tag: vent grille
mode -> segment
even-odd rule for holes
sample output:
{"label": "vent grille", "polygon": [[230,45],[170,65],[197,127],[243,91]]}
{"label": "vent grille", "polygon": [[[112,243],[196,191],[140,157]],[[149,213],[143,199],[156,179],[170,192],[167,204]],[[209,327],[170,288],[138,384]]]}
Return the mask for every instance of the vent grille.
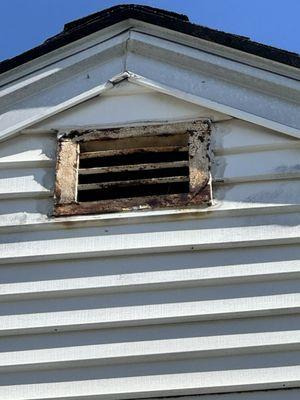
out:
{"label": "vent grille", "polygon": [[80,145],[78,177],[78,187],[77,202],[92,202],[104,200],[175,194],[189,193],[189,161],[188,134],[179,135],[161,135],[149,137],[138,137],[122,139],[95,141],[89,141]]}
{"label": "vent grille", "polygon": [[135,210],[156,209],[170,207],[206,206],[211,205],[212,199],[210,168],[210,121],[187,121],[168,124],[143,125],[100,129],[73,130],[60,136],[58,143],[56,171],[54,216],[60,216],[94,214]]}

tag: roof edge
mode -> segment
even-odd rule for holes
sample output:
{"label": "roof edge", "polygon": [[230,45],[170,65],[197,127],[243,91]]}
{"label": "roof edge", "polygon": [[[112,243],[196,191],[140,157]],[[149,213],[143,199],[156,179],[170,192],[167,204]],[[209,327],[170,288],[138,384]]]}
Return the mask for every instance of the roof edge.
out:
{"label": "roof edge", "polygon": [[300,55],[287,51],[253,41],[246,37],[228,33],[209,28],[191,23],[186,15],[147,6],[132,4],[124,4],[115,6],[65,24],[64,29],[62,32],[48,39],[40,45],[14,57],[0,62],[0,74],[4,73],[26,63],[80,39],[110,26],[128,19],[135,19],[175,31],[231,48],[266,59],[297,68],[300,68]]}

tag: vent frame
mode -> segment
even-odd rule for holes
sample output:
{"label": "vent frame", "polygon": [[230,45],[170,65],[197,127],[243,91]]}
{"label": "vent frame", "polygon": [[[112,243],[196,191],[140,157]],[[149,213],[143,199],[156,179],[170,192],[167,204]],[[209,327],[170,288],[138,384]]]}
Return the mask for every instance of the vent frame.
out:
{"label": "vent frame", "polygon": [[[178,208],[193,206],[209,206],[212,202],[212,194],[210,170],[210,143],[211,125],[209,120],[195,120],[197,121],[127,127],[102,129],[95,129],[73,130],[60,136],[58,140],[55,187],[54,194],[55,201],[53,216],[64,216],[94,214],[135,210],[159,209],[171,207]],[[169,136],[171,138],[177,135],[187,135],[188,139],[187,147],[188,157],[188,182],[189,190],[185,193],[161,194],[90,201],[78,201],[78,184],[80,148],[89,146],[90,143],[113,143],[125,139],[139,140],[148,137],[150,141],[156,137],[160,138]],[[110,149],[111,155],[123,148]]]}

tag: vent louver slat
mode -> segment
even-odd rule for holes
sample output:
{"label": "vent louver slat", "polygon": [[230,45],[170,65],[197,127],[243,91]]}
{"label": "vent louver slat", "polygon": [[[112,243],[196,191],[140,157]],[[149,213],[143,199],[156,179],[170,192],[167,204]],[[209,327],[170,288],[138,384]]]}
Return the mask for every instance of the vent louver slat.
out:
{"label": "vent louver slat", "polygon": [[98,214],[109,212],[115,212],[137,210],[192,207],[201,205],[206,207],[212,204],[212,193],[210,167],[211,162],[210,145],[210,120],[196,120],[171,123],[117,127],[99,129],[95,128],[74,130],[60,135],[58,142],[56,173],[54,215],[58,217],[63,216]]}
{"label": "vent louver slat", "polygon": [[139,140],[134,139],[126,142],[127,148],[119,148],[118,140],[112,140],[111,148],[107,148],[110,142],[103,143],[104,150],[100,149],[94,150],[92,143],[90,149],[85,145],[84,150],[80,152],[80,157],[78,175],[78,202],[84,202],[99,201],[103,200],[172,194],[189,193],[189,159],[188,146],[183,144],[187,144],[187,139],[182,135],[174,136],[178,143],[171,142],[166,144],[166,136],[153,136],[152,144],[145,147],[140,146]]}
{"label": "vent louver slat", "polygon": [[82,152],[80,156],[81,159],[92,158],[105,157],[123,155],[139,153],[147,153],[151,152],[155,153],[170,152],[186,152],[188,151],[188,147],[184,146],[161,146],[159,147],[134,148],[123,149],[121,150],[103,150],[98,151]]}
{"label": "vent louver slat", "polygon": [[106,167],[83,168],[79,170],[79,174],[81,175],[100,174],[112,172],[135,171],[147,170],[162,169],[180,167],[185,167],[189,166],[188,161],[174,161],[176,162],[154,163],[147,164],[125,165],[121,165]]}

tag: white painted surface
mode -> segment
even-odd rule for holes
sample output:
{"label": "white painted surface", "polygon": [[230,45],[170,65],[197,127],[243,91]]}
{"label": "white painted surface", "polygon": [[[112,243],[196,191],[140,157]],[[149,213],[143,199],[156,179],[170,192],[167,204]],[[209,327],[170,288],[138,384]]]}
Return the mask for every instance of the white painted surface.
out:
{"label": "white painted surface", "polygon": [[15,168],[0,169],[0,198],[30,197],[43,196],[49,196],[54,185],[55,168],[54,165],[51,167],[44,167],[28,168],[20,166]]}
{"label": "white painted surface", "polygon": [[124,342],[117,343],[80,346],[74,346],[51,349],[45,349],[14,352],[5,352],[1,354],[0,371],[5,372],[26,369],[57,367],[71,367],[75,363],[78,365],[88,364],[92,362],[96,362],[100,365],[109,363],[114,364],[128,362],[143,362],[170,359],[198,358],[203,357],[266,352],[288,350],[300,350],[300,331],[290,331],[288,332],[254,333],[241,335],[230,335],[190,338],[171,339],[165,340],[140,341],[128,343]]}
{"label": "white painted surface", "polygon": [[[159,375],[132,376],[119,378],[105,378],[101,379],[97,378],[84,380],[70,380],[70,376],[68,382],[55,382],[39,383],[28,385],[23,385],[23,394],[16,394],[14,399],[48,399],[59,398],[63,399],[72,398],[91,398],[96,395],[99,399],[106,398],[143,398],[146,396],[168,396],[182,394],[215,393],[219,393],[248,390],[258,390],[264,387],[270,389],[278,387],[295,387],[299,386],[300,378],[300,369],[296,366],[288,366],[284,367],[260,368],[255,370],[246,368],[232,370],[179,373],[166,373]],[[8,399],[11,394],[10,386],[1,386],[0,393],[3,399]],[[99,368],[93,368],[93,371],[86,370],[94,375],[100,373]],[[73,371],[73,379],[77,371]]]}
{"label": "white painted surface", "polygon": [[[202,118],[209,118],[214,121],[229,119],[226,115],[194,105],[190,103],[181,101],[171,96],[160,94],[152,90],[146,90],[135,84],[126,83],[120,85],[120,95],[116,95],[119,91],[117,87],[105,93],[101,96],[74,107],[73,108],[48,119],[44,122],[32,128],[46,129],[50,129],[54,126],[60,129],[84,126],[88,123],[89,126],[110,125],[121,125],[149,121],[166,121]],[[122,94],[122,87],[124,92]]]}
{"label": "white painted surface", "polygon": [[[0,145],[0,398],[9,400],[56,399],[117,399],[182,395],[214,394],[210,400],[250,400],[299,399],[299,389],[281,390],[300,387],[300,294],[300,229],[299,140],[194,104],[132,84],[123,83],[113,87],[102,95],[52,117]],[[102,126],[204,117],[213,118],[213,153],[214,205],[208,209],[165,210],[55,219],[51,217],[56,151],[55,131],[80,126]],[[108,76],[108,63],[101,71]]]}
{"label": "white painted surface", "polygon": [[0,147],[0,169],[13,168],[19,166],[32,166],[30,165],[39,166],[46,166],[53,165],[56,154],[56,136],[53,132],[53,135],[48,134],[32,135],[23,135],[21,136],[2,143]]}
{"label": "white painted surface", "polygon": [[[0,122],[1,140],[10,137],[18,132],[86,100],[95,97],[107,90],[122,77],[127,76],[137,84],[155,86],[160,92],[169,92],[176,97],[185,96],[198,105],[276,130],[299,138],[299,99],[300,85],[294,74],[278,75],[252,65],[247,65],[201,50],[196,46],[190,47],[157,36],[135,31],[130,28],[126,31],[120,32],[74,54],[70,54],[66,59],[57,59],[51,63],[52,54],[43,58],[45,63],[39,71],[33,71],[30,65],[26,74],[15,82],[7,83],[4,76],[4,85],[0,102],[1,118]],[[35,62],[38,66],[41,60]]]}

